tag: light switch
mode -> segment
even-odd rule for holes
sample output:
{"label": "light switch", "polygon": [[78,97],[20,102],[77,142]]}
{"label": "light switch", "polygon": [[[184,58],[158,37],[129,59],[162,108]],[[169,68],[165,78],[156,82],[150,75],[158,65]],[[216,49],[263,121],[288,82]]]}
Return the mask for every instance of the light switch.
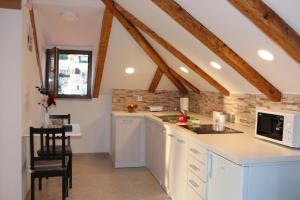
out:
{"label": "light switch", "polygon": [[143,98],[142,96],[137,96],[137,101],[140,102],[144,99]]}

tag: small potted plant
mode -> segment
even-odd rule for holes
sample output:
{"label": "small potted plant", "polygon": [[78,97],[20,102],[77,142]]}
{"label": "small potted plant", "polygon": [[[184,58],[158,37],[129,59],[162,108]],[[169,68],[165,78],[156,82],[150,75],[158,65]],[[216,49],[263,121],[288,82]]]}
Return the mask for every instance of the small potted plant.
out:
{"label": "small potted plant", "polygon": [[37,103],[43,107],[45,112],[44,113],[44,119],[43,126],[46,127],[48,126],[49,122],[49,110],[52,106],[56,106],[56,102],[54,96],[53,96],[47,92],[45,88],[39,87],[37,85],[36,89],[37,88],[39,92],[42,96],[42,98],[40,102]]}
{"label": "small potted plant", "polygon": [[138,106],[137,104],[133,103],[129,104],[128,103],[125,107],[129,113],[137,112],[136,111],[136,110]]}

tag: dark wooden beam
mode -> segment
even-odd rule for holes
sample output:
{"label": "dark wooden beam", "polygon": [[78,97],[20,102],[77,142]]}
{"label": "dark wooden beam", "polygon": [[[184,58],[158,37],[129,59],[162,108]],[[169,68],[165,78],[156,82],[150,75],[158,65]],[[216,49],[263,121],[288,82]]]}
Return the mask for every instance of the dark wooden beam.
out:
{"label": "dark wooden beam", "polygon": [[[218,90],[224,95],[227,96],[229,95],[229,91],[226,89],[219,83],[199,67],[188,58],[182,53],[179,51],[172,45],[162,38],[141,21],[134,16],[120,5],[117,3],[115,3],[115,7],[119,10],[121,14],[125,17],[134,25],[147,34],[153,39],[166,49],[186,65],[209,83]],[[156,76],[154,76],[154,78],[159,78]]]}
{"label": "dark wooden beam", "polygon": [[250,20],[267,35],[275,42],[280,46],[293,58],[300,64],[300,37],[296,31],[291,27],[278,15],[269,7],[261,0],[228,0],[234,6]]}
{"label": "dark wooden beam", "polygon": [[194,92],[198,94],[200,93],[200,90],[191,83],[182,77],[175,71],[171,68],[169,69],[171,74],[176,78],[183,84],[187,86],[189,88]]}
{"label": "dark wooden beam", "polygon": [[260,91],[267,96],[270,100],[275,101],[281,101],[281,92],[277,89],[254,69],[244,60],[220,39],[199,22],[179,5],[173,0],[151,0],[164,11],[172,18],[189,32],[202,43],[208,48],[221,58],[226,62],[242,76],[247,80]]}
{"label": "dark wooden beam", "polygon": [[0,8],[15,9],[21,9],[22,7],[21,0],[0,0]]}
{"label": "dark wooden beam", "polygon": [[186,94],[187,90],[182,83],[175,78],[170,72],[169,69],[170,69],[168,65],[166,63],[159,55],[155,50],[139,31],[139,30],[126,19],[114,6],[114,2],[110,0],[102,0],[103,2],[110,10],[113,14],[120,22],[132,37],[140,46],[145,52],[157,65],[160,69],[169,79],[177,88],[181,93]]}
{"label": "dark wooden beam", "polygon": [[101,84],[103,73],[105,62],[107,50],[108,45],[110,36],[113,18],[113,16],[109,9],[106,8],[104,12],[101,28],[100,38],[98,50],[97,61],[96,68],[96,72],[94,84],[93,95],[94,98],[98,98],[100,92]]}
{"label": "dark wooden beam", "polygon": [[[175,71],[171,68],[169,70],[172,75],[179,80],[182,84],[187,86],[189,88],[194,92],[198,94],[200,93],[200,90],[191,83],[182,77]],[[160,81],[162,77],[163,73],[158,67],[157,69],[153,79],[151,83],[148,91],[153,93],[155,92]]]}
{"label": "dark wooden beam", "polygon": [[162,77],[163,73],[160,69],[159,67],[158,67],[153,78],[149,87],[148,91],[153,93],[155,92]]}
{"label": "dark wooden beam", "polygon": [[30,19],[32,29],[34,42],[35,50],[36,57],[38,70],[40,78],[41,85],[42,87],[44,86],[43,81],[41,65],[39,50],[37,35],[36,28],[34,12],[33,8],[32,7],[29,9]]}

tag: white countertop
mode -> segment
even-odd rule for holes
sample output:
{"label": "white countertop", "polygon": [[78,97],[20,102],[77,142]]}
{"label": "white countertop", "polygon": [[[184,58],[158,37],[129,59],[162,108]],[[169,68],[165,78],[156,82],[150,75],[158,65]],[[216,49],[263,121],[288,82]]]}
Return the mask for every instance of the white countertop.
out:
{"label": "white countertop", "polygon": [[[182,136],[189,138],[193,141],[218,154],[240,165],[246,166],[271,164],[275,162],[300,162],[300,149],[291,148],[259,139],[254,137],[254,128],[232,123],[226,123],[225,126],[244,132],[240,134],[196,134],[175,124],[167,123],[152,115],[160,115],[177,114],[174,112],[159,112],[155,113],[145,112],[129,113],[122,111],[114,111],[111,113],[115,116],[128,116],[145,117],[162,123],[167,129],[174,130]],[[200,119],[200,124],[212,124],[212,118],[190,113]]]}

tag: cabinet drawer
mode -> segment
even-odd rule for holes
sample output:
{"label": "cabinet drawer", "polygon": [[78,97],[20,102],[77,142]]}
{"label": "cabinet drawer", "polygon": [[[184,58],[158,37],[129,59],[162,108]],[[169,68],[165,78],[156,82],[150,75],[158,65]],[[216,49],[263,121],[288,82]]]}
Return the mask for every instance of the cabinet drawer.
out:
{"label": "cabinet drawer", "polygon": [[190,187],[194,189],[202,198],[204,198],[206,193],[206,183],[204,182],[199,178],[191,172],[189,170],[188,175],[188,187]]}
{"label": "cabinet drawer", "polygon": [[206,165],[203,163],[202,163],[194,158],[193,156],[189,156],[189,160],[188,165],[190,171],[191,171],[198,177],[203,181],[206,182]]}
{"label": "cabinet drawer", "polygon": [[190,200],[204,200],[204,198],[202,197],[196,192],[195,191],[191,186],[188,186],[187,189],[187,198],[185,199]]}
{"label": "cabinet drawer", "polygon": [[206,163],[207,153],[206,149],[196,144],[192,143],[190,143],[189,146],[189,154],[193,156],[198,160],[203,163]]}

